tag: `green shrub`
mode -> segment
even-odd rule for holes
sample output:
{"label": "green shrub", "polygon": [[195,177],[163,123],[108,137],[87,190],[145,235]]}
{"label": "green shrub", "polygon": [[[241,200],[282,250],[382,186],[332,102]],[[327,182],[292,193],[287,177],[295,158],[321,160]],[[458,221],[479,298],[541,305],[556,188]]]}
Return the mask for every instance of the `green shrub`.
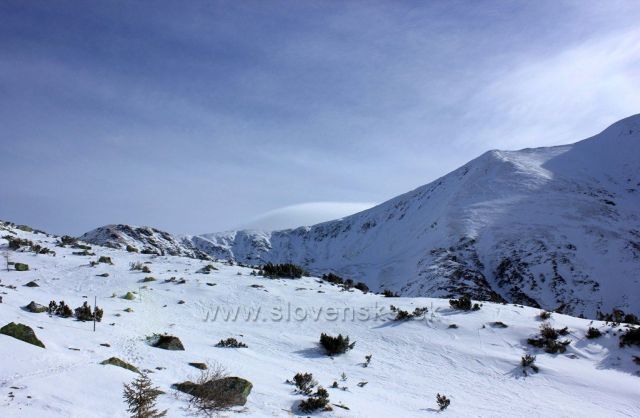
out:
{"label": "green shrub", "polygon": [[247,348],[248,346],[244,343],[235,339],[235,338],[231,337],[224,340],[220,340],[220,342],[216,344],[216,347],[233,348]]}
{"label": "green shrub", "polygon": [[521,365],[525,370],[530,367],[533,371],[537,373],[539,371],[538,367],[534,364],[536,360],[536,356],[533,356],[529,354],[525,354],[521,359]]}
{"label": "green shrub", "polygon": [[127,252],[138,253],[139,250],[135,247],[131,245],[127,244],[129,245],[126,245],[126,250]]}
{"label": "green shrub", "polygon": [[539,318],[542,320],[547,320],[551,318],[552,314],[551,312],[543,310],[539,314]]}
{"label": "green shrub", "polygon": [[325,388],[319,387],[316,392],[310,397],[302,401],[299,406],[300,411],[308,413],[318,410],[323,410],[327,411],[331,410],[329,403],[329,395]]}
{"label": "green shrub", "polygon": [[450,399],[448,399],[445,395],[441,395],[438,393],[436,398],[438,406],[441,411],[446,409],[450,404]]}
{"label": "green shrub", "polygon": [[465,295],[457,299],[453,299],[449,300],[449,303],[452,308],[458,310],[468,311],[472,310],[475,311],[481,309],[478,303],[473,304],[469,296]]}
{"label": "green shrub", "polygon": [[317,381],[313,377],[312,373],[297,373],[294,377],[292,382],[296,387],[299,392],[303,394],[308,395],[312,392],[313,387],[317,386]]}
{"label": "green shrub", "polygon": [[76,318],[81,321],[94,321],[94,317],[97,322],[101,322],[103,315],[103,310],[96,306],[95,314],[92,310],[91,306],[85,301],[82,306],[75,309],[74,313]]}
{"label": "green shrub", "polygon": [[636,345],[640,346],[640,328],[629,328],[624,334],[620,336],[620,341],[619,343],[620,347],[624,347],[626,345]]}
{"label": "green shrub", "polygon": [[67,304],[63,300],[58,303],[54,301],[50,301],[48,311],[50,315],[54,315],[65,318],[71,317],[75,314]]}
{"label": "green shrub", "polygon": [[588,339],[592,339],[599,338],[602,334],[602,332],[598,329],[594,327],[589,327],[587,332],[586,334],[586,338]]}
{"label": "green shrub", "polygon": [[345,353],[345,352],[354,348],[355,342],[350,343],[348,336],[344,337],[340,334],[336,337],[331,336],[324,333],[322,333],[320,339],[320,344],[325,350],[327,355],[331,356]]}
{"label": "green shrub", "polygon": [[390,310],[396,314],[395,321],[402,321],[421,317],[425,315],[429,310],[425,307],[416,307],[412,313],[407,312],[409,311],[402,310],[398,308],[391,304]]}
{"label": "green shrub", "polygon": [[323,274],[323,276],[321,277],[323,281],[326,281],[333,284],[344,284],[344,282],[343,278],[333,273],[329,273],[327,274]]}
{"label": "green shrub", "polygon": [[597,314],[598,321],[599,320],[615,323],[626,323],[636,325],[640,325],[640,319],[635,315],[630,313],[625,315],[625,312],[619,309],[613,309],[612,313],[606,314],[599,312]]}
{"label": "green shrub", "polygon": [[299,278],[308,273],[305,270],[299,266],[290,263],[278,264],[266,263],[261,269],[263,276],[273,278]]}
{"label": "green shrub", "polygon": [[540,336],[527,339],[528,344],[539,348],[543,348],[545,352],[552,354],[559,353],[564,353],[566,350],[566,346],[570,344],[570,340],[557,341],[558,337],[567,335],[569,332],[567,327],[560,329],[554,329],[547,323],[543,323],[540,328]]}

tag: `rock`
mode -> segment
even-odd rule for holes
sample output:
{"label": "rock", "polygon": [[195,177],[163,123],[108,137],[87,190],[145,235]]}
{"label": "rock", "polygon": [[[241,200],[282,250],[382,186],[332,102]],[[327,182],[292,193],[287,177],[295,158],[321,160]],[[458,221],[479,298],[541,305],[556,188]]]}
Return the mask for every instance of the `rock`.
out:
{"label": "rock", "polygon": [[27,283],[24,285],[27,287],[39,287],[39,286],[35,281],[31,281]]}
{"label": "rock", "polygon": [[45,349],[45,345],[37,338],[32,328],[23,324],[11,322],[0,329],[0,333],[17,339],[40,347]]}
{"label": "rock", "polygon": [[211,398],[214,396],[219,399],[224,399],[228,406],[244,406],[251,391],[253,384],[245,379],[237,377],[226,377],[221,379],[207,382],[201,385],[188,381],[173,385],[174,388],[182,392],[195,396],[205,398]]}
{"label": "rock", "polygon": [[109,273],[105,273],[107,272],[101,274],[95,275],[98,277],[109,277]]}
{"label": "rock", "polygon": [[168,350],[177,351],[185,351],[184,347],[182,343],[178,337],[167,335],[162,335],[158,337],[156,342],[152,345],[157,348]]}
{"label": "rock", "polygon": [[28,264],[16,262],[14,265],[15,270],[18,271],[28,271],[29,269],[29,268]]}
{"label": "rock", "polygon": [[35,301],[31,301],[29,304],[24,307],[24,309],[30,312],[35,313],[40,313],[47,312],[49,308],[45,306],[37,303]]}
{"label": "rock", "polygon": [[98,264],[99,263],[113,264],[111,257],[105,256],[100,256],[98,260]]}
{"label": "rock", "polygon": [[203,363],[193,362],[189,362],[191,363],[187,363],[191,366],[201,370],[207,370],[208,368],[207,364]]}
{"label": "rock", "polygon": [[132,371],[136,373],[140,373],[138,369],[134,366],[116,357],[112,357],[108,359],[100,363],[100,364],[105,365],[112,365],[126,369]]}
{"label": "rock", "polygon": [[156,281],[156,279],[154,277],[150,276],[146,277],[141,281],[144,283],[146,283]]}
{"label": "rock", "polygon": [[129,300],[133,300],[137,297],[131,292],[126,292],[128,293],[123,296],[123,299]]}

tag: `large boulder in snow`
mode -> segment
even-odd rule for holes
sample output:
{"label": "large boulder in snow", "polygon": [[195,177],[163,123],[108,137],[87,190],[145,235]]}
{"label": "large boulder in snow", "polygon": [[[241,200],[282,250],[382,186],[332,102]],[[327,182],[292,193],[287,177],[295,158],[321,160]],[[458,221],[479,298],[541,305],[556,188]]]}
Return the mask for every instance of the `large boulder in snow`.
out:
{"label": "large boulder in snow", "polygon": [[15,270],[18,271],[28,271],[29,269],[29,268],[28,264],[16,262],[14,265]]}
{"label": "large boulder in snow", "polygon": [[152,346],[163,349],[167,350],[178,351],[185,351],[184,347],[180,339],[177,337],[169,335],[159,335],[153,343],[152,341]]}
{"label": "large boulder in snow", "polygon": [[174,385],[174,388],[180,391],[197,397],[222,402],[224,407],[237,406],[244,406],[252,389],[252,383],[245,379],[238,377],[225,377],[217,380],[212,380],[202,384],[198,384],[188,381],[180,383]]}
{"label": "large boulder in snow", "polygon": [[32,328],[23,324],[11,322],[0,329],[0,333],[17,339],[40,347],[45,349],[45,346],[37,337],[35,333]]}
{"label": "large boulder in snow", "polygon": [[45,306],[37,303],[35,301],[31,301],[29,304],[24,307],[25,310],[29,312],[36,313],[40,313],[47,312],[49,308]]}
{"label": "large boulder in snow", "polygon": [[126,369],[132,371],[136,373],[140,373],[140,372],[137,367],[134,366],[116,357],[112,357],[108,359],[101,362],[100,364],[105,365],[112,365]]}

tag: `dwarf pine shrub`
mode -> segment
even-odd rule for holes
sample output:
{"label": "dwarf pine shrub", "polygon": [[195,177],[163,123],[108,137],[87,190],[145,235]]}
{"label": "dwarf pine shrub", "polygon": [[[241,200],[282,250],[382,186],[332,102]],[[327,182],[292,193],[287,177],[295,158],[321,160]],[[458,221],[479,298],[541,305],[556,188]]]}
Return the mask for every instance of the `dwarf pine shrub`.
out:
{"label": "dwarf pine shrub", "polygon": [[473,303],[469,296],[464,295],[457,299],[453,299],[449,300],[449,303],[452,308],[458,310],[468,311],[472,310],[475,311],[480,309],[480,305],[477,303]]}
{"label": "dwarf pine shrub", "polygon": [[344,337],[340,334],[336,337],[334,337],[324,333],[322,333],[320,339],[320,344],[325,350],[327,355],[331,356],[345,353],[346,351],[351,350],[355,346],[355,342],[350,343],[349,336]]}

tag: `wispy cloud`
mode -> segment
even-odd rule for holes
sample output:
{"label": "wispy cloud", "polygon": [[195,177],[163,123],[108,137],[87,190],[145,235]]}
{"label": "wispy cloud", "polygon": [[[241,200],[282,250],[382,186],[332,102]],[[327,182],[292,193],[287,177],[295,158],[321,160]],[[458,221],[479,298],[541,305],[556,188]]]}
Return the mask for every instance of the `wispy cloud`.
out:
{"label": "wispy cloud", "polygon": [[156,2],[153,8],[131,1],[121,8],[108,2],[50,4],[9,0],[0,4],[0,114],[2,118],[0,174],[8,186],[0,189],[0,216],[63,233],[81,233],[100,224],[119,222],[154,225],[177,232],[197,233],[230,228],[277,207],[309,202],[380,202],[439,177],[490,148],[515,148],[548,145],[578,140],[639,109],[639,35],[640,3],[624,1],[465,2],[276,2]]}

